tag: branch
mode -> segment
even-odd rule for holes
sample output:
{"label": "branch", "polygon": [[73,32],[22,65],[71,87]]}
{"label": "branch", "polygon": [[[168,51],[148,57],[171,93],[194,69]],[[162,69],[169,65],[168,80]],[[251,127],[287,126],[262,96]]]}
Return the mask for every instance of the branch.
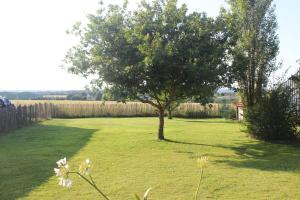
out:
{"label": "branch", "polygon": [[160,109],[160,105],[155,104],[153,101],[140,98],[141,97],[136,97],[137,99],[143,103],[147,103],[158,109]]}
{"label": "branch", "polygon": [[150,93],[150,97],[156,100],[157,104],[161,107],[163,107],[161,103],[161,99],[157,96],[158,95],[154,93],[153,95],[155,96],[153,98]]}

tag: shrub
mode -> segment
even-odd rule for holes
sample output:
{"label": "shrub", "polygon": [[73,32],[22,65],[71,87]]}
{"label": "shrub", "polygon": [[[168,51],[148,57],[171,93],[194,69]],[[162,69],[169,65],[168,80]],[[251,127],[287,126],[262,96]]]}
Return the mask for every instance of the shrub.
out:
{"label": "shrub", "polygon": [[190,111],[186,112],[186,113],[184,117],[189,118],[195,118],[193,119],[202,118],[210,118],[209,113],[206,111]]}
{"label": "shrub", "polygon": [[236,119],[236,109],[229,104],[222,104],[220,107],[220,115],[222,118],[234,120]]}
{"label": "shrub", "polygon": [[236,111],[237,113],[236,109],[232,108],[230,108],[228,112],[228,119],[235,120],[237,119],[236,113],[237,115]]}
{"label": "shrub", "polygon": [[297,120],[296,105],[292,101],[291,89],[281,86],[277,86],[277,87],[266,93],[261,100],[259,104],[247,109],[246,114],[248,132],[254,136],[261,139],[270,140],[287,140],[294,139],[297,134]]}

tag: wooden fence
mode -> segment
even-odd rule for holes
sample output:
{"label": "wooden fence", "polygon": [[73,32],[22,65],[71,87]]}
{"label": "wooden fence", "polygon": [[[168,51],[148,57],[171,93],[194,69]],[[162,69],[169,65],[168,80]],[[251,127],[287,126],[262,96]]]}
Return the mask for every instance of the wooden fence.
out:
{"label": "wooden fence", "polygon": [[[16,105],[31,105],[37,103],[47,103],[52,104],[52,118],[77,118],[100,117],[153,117],[158,115],[157,112],[153,106],[139,102],[127,102],[127,104],[110,101],[103,102],[99,101],[61,101],[51,100],[47,101],[39,100],[16,100],[12,102]],[[198,103],[181,103],[172,113],[174,117],[193,118],[215,118],[219,117],[230,118],[232,117],[228,116],[232,113],[236,113],[235,108],[232,104],[220,104],[212,103],[205,106]]]}
{"label": "wooden fence", "polygon": [[[37,122],[52,118],[75,118],[98,117],[146,117],[157,116],[157,113],[154,108],[150,105],[137,102],[127,102],[126,104],[115,102],[91,102],[83,101],[85,102],[67,101],[52,101],[48,102],[44,101],[17,101],[13,103],[17,106],[15,107],[0,108],[0,133],[5,132]],[[230,111],[234,109],[231,104],[211,104],[204,106],[198,103],[182,103],[173,112],[173,117],[196,118],[208,118],[223,117],[230,118]]]}
{"label": "wooden fence", "polygon": [[299,110],[300,94],[299,90],[300,88],[299,89],[300,81],[299,79],[300,75],[300,71],[298,71],[298,72],[292,75],[288,80],[283,83],[285,87],[287,87],[291,89],[292,90],[291,97],[293,103],[297,105],[297,109]]}
{"label": "wooden fence", "polygon": [[298,120],[299,125],[300,123],[300,68],[298,71],[286,80],[283,84],[286,87],[290,89],[291,89],[291,99],[293,104],[296,105],[296,113]]}
{"label": "wooden fence", "polygon": [[52,117],[52,113],[53,105],[51,104],[42,104],[40,103],[38,104],[18,106],[17,107],[13,106],[2,108],[0,108],[0,133],[6,132],[37,122],[44,120],[50,119]]}
{"label": "wooden fence", "polygon": [[[63,103],[53,104],[52,115],[53,118],[78,118],[101,117],[153,117],[158,116],[157,112],[154,107],[148,104],[137,102],[117,103],[118,102],[100,103],[96,102],[92,103],[86,103],[82,102],[77,104],[71,103]],[[216,104],[212,104],[205,106],[198,103],[182,103],[172,112],[174,117],[195,118],[211,118],[222,117],[222,111],[223,105]]]}

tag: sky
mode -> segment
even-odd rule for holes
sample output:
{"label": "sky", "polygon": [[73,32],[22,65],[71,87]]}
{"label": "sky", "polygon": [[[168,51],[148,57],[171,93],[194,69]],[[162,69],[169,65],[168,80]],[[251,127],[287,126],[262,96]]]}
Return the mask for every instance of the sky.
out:
{"label": "sky", "polygon": [[[77,43],[77,39],[66,34],[66,30],[71,28],[74,23],[80,21],[86,21],[86,16],[97,9],[99,0],[0,0],[0,90],[78,90],[83,89],[91,81],[82,77],[68,73],[67,70],[60,67],[63,63],[63,59],[68,49]],[[274,0],[277,6],[276,10],[279,27],[278,32],[280,40],[280,53],[277,59],[283,63],[283,67],[282,71],[289,68],[289,74],[296,72],[299,66],[295,61],[300,58],[300,28],[299,24],[300,14],[300,0]],[[180,3],[186,3],[190,11],[204,11],[210,16],[217,16],[219,11],[220,7],[225,5],[224,0],[179,0]],[[121,3],[123,0],[104,0],[104,3]],[[130,6],[133,10],[138,0],[129,0]]]}

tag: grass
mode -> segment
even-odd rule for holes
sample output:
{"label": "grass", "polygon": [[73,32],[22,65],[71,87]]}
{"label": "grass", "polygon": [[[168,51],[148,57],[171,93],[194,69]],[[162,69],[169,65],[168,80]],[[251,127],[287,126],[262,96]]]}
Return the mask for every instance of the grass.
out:
{"label": "grass", "polygon": [[93,119],[57,119],[44,122],[36,126],[28,127],[0,137],[0,199],[80,199],[96,199],[97,193],[76,176],[73,177],[74,186],[69,190],[58,186],[53,170],[56,161],[64,156],[68,157],[71,167],[76,170],[80,162],[90,157],[92,163],[92,172],[97,183],[113,200],[127,200],[134,199],[133,193],[142,194],[147,188],[152,187],[150,199],[157,200],[180,200],[193,199],[200,173],[195,160],[199,156],[208,156],[210,160],[210,165],[205,171],[203,183],[200,189],[200,199],[300,199],[300,147],[282,144],[274,144],[263,142],[247,137],[241,130],[240,124],[219,119],[201,120],[192,120],[180,119],[166,120],[166,135],[168,141],[160,142],[156,140],[157,118],[95,118]]}

